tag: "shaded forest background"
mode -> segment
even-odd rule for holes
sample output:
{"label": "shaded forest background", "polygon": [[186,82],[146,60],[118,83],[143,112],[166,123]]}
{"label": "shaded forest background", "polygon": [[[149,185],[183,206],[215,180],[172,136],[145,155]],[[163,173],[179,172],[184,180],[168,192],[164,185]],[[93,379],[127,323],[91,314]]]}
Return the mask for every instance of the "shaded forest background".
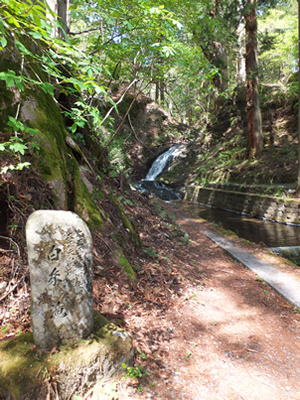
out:
{"label": "shaded forest background", "polygon": [[[257,157],[266,146],[275,144],[274,123],[283,104],[293,109],[289,113],[296,112],[298,93],[297,2],[255,1],[229,0],[224,2],[172,1],[159,4],[137,0],[133,2],[93,1],[51,1],[47,4],[34,2],[30,5],[22,1],[2,2],[1,39],[3,58],[0,79],[12,98],[2,93],[4,100],[1,124],[5,133],[0,149],[3,156],[17,157],[16,162],[3,164],[2,173],[29,166],[28,150],[33,149],[38,154],[33,124],[20,113],[24,99],[30,90],[41,91],[59,106],[68,134],[79,146],[96,149],[94,156],[100,165],[107,161],[109,171],[104,170],[105,175],[122,173],[129,178],[132,173],[132,163],[128,156],[136,151],[135,141],[139,141],[144,154],[142,165],[150,161],[145,147],[161,146],[177,139],[183,141],[194,139],[197,134],[203,138],[200,142],[208,141],[206,133],[210,132],[218,145],[230,127],[239,126],[240,130],[236,132],[236,144],[244,151],[240,158],[247,159]],[[139,95],[145,96],[144,102],[156,101],[165,111],[165,118],[190,127],[177,131],[171,124],[166,131],[152,133],[138,127],[147,121],[132,123],[141,111],[137,100]],[[261,106],[265,114],[261,121]],[[11,61],[18,62],[12,67]]]}
{"label": "shaded forest background", "polygon": [[[131,203],[124,192],[131,193],[130,183],[143,178],[155,157],[173,144],[187,143],[185,160],[176,162],[163,179],[183,192],[185,184],[207,184],[211,182],[271,185],[278,184],[291,195],[295,194],[297,179],[297,157],[298,63],[297,2],[239,0],[217,1],[167,1],[162,4],[143,0],[127,1],[100,0],[96,2],[78,1],[22,2],[24,1],[2,1],[0,28],[1,59],[0,64],[1,98],[1,178],[0,195],[2,219],[0,233],[6,246],[18,239],[24,248],[24,228],[27,216],[36,208],[57,208],[75,211],[88,223],[90,228],[115,231],[117,227],[103,203],[108,202],[118,209],[119,216],[135,247],[140,248],[142,244],[134,217],[126,214],[123,206]],[[133,272],[123,253],[122,240],[115,235],[112,256],[119,264],[128,267],[133,277]]]}
{"label": "shaded forest background", "polygon": [[[134,272],[123,251],[130,242],[139,250],[142,246],[138,225],[128,206],[133,207],[131,184],[143,178],[155,157],[174,144],[187,144],[184,158],[176,161],[162,179],[183,193],[186,184],[206,184],[210,182],[270,185],[281,185],[271,193],[295,195],[298,174],[297,159],[298,61],[297,1],[258,1],[249,0],[204,1],[168,1],[161,3],[140,0],[130,1],[99,0],[95,2],[54,0],[48,2],[8,0],[1,3],[0,38],[0,83],[1,103],[0,126],[1,177],[0,190],[1,219],[0,234],[4,247],[17,246],[23,251],[25,244],[24,227],[29,214],[37,208],[55,208],[75,211],[86,221],[92,230],[111,233],[111,258],[134,278]],[[119,225],[110,214],[115,207],[126,233],[126,242],[117,233]]]}
{"label": "shaded forest background", "polygon": [[[36,209],[59,209],[75,211],[86,221],[93,233],[95,270],[94,278],[94,306],[111,321],[128,330],[135,329],[134,323],[126,321],[131,301],[155,315],[168,308],[171,299],[180,300],[184,280],[203,280],[202,271],[194,272],[192,260],[187,268],[189,238],[153,198],[140,195],[132,184],[144,178],[152,162],[157,156],[174,144],[186,144],[185,157],[174,162],[169,170],[160,179],[183,192],[186,184],[207,185],[212,182],[252,185],[260,185],[263,193],[294,196],[297,188],[298,166],[298,46],[297,15],[298,3],[294,1],[194,0],[157,2],[140,0],[56,1],[34,1],[2,0],[0,12],[0,171],[0,302],[1,340],[30,332],[30,284],[26,251],[25,226],[28,216]],[[147,347],[147,328],[144,337],[135,339],[139,347],[148,351],[158,377],[162,367]],[[121,294],[114,295],[117,287]]]}

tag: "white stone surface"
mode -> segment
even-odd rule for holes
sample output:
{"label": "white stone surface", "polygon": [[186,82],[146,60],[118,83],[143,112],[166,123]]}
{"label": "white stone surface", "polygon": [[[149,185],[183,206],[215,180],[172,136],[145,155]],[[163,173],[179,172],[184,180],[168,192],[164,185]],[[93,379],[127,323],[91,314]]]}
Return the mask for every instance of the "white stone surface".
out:
{"label": "white stone surface", "polygon": [[93,328],[93,310],[92,281],[93,275],[92,240],[90,232],[86,224],[77,214],[68,211],[40,210],[30,215],[26,227],[26,235],[31,285],[31,311],[34,340],[37,347],[43,350],[48,350],[60,344],[72,343],[89,335]]}
{"label": "white stone surface", "polygon": [[236,246],[229,240],[211,231],[202,231],[205,235],[230,254],[253,272],[263,279],[289,302],[296,307],[300,307],[300,281],[291,276],[286,272],[282,272],[272,265],[267,263],[250,253]]}

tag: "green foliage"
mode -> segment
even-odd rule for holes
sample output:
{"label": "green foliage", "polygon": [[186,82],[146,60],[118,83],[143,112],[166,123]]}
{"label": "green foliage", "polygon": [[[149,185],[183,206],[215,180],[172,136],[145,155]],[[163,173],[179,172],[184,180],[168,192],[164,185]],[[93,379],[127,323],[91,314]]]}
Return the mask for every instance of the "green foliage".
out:
{"label": "green foliage", "polygon": [[[290,81],[287,85],[287,92],[289,97],[293,99],[295,99],[294,98],[298,100],[298,96],[299,90],[299,82],[297,81]],[[295,105],[295,107],[298,106],[298,101],[297,102]]]}
{"label": "green foliage", "polygon": [[[36,129],[25,126],[21,121],[17,121],[14,117],[9,116],[9,120],[7,124],[14,131],[14,135],[10,137],[8,141],[0,143],[0,150],[3,154],[7,153],[13,155],[15,159],[19,159],[19,162],[2,167],[0,174],[4,174],[10,170],[21,170],[26,167],[27,169],[31,164],[28,162],[22,162],[21,157],[24,156],[25,152],[30,146],[31,149],[39,150],[39,146],[34,142],[34,135],[40,132]],[[21,136],[22,134],[25,139],[27,144],[24,144],[24,140]]]}
{"label": "green foliage", "polygon": [[128,158],[126,153],[125,140],[123,137],[116,137],[114,141],[109,145],[108,150],[108,158],[110,162],[110,166],[115,172],[119,173],[127,167],[129,166],[129,163]]}
{"label": "green foliage", "polygon": [[131,206],[132,208],[134,205],[134,203],[129,199],[127,199],[123,196],[119,196],[118,199],[118,201],[123,203],[125,205],[127,204]]}
{"label": "green foliage", "polygon": [[139,365],[135,367],[126,366],[126,364],[124,363],[122,363],[122,366],[126,372],[128,377],[135,379],[137,378],[141,378],[145,375],[148,375],[148,372],[145,371],[142,366]]}
{"label": "green foliage", "polygon": [[[96,3],[91,3],[79,0],[72,3],[72,32],[79,42],[84,31],[85,43],[88,52],[93,54],[94,59],[99,61],[103,66],[104,77],[115,79],[117,73],[120,80],[122,76],[130,79],[138,73],[142,76],[152,67],[155,60],[162,57],[166,59],[175,55],[176,51],[173,45],[172,33],[181,28],[181,23],[175,19],[173,14],[162,5],[158,6],[154,1],[128,0],[117,1],[111,0],[100,0]],[[120,72],[116,66],[122,65]]]}
{"label": "green foliage", "polygon": [[298,27],[297,10],[298,4],[296,0],[292,0],[279,4],[262,15],[259,19],[259,60],[261,80],[264,82],[281,82],[285,85],[293,73],[297,69],[298,61]]}
{"label": "green foliage", "polygon": [[139,349],[137,349],[135,350],[139,357],[145,360],[147,360],[147,355],[146,357],[145,353],[144,353]]}
{"label": "green foliage", "polygon": [[[89,122],[87,117],[92,115],[92,125],[95,126],[95,121],[99,120],[99,110],[92,106],[90,100],[92,98],[108,98],[105,88],[98,83],[97,75],[101,74],[102,68],[93,64],[93,56],[83,52],[75,46],[73,42],[68,39],[64,41],[52,35],[53,29],[58,26],[55,15],[43,1],[26,2],[15,0],[6,0],[1,3],[0,41],[2,50],[6,56],[13,57],[20,68],[15,70],[9,69],[0,72],[0,80],[4,82],[7,89],[17,91],[26,95],[29,89],[41,90],[53,98],[56,90],[78,97],[76,107],[70,110],[65,110],[66,114],[75,121],[69,130],[75,134],[78,127],[82,127]],[[0,151],[4,151],[12,155],[24,156],[27,150],[38,150],[34,143],[26,140],[38,132],[29,127],[25,127],[19,119],[20,103],[17,114],[6,121],[8,127],[14,128],[15,134],[5,143],[1,143]],[[1,172],[6,172],[10,169],[19,169],[30,164],[21,162],[7,167]]]}
{"label": "green foliage", "polygon": [[3,326],[3,327],[0,332],[2,333],[7,331],[10,325],[7,325]]}
{"label": "green foliage", "polygon": [[[119,86],[120,82],[135,82],[131,89],[135,92],[148,89],[151,96],[156,88],[160,89],[166,99],[173,107],[173,116],[191,124],[207,122],[215,100],[231,103],[236,85],[236,60],[241,49],[238,28],[243,21],[245,10],[241,7],[242,3],[232,0],[219,2],[188,0],[166,0],[162,5],[153,0],[100,0],[93,2],[74,0],[70,8],[71,23],[70,34],[62,40],[52,34],[60,26],[57,17],[43,0],[1,0],[0,50],[5,56],[16,59],[17,69],[10,65],[0,71],[0,80],[9,92],[18,93],[19,102],[16,110],[4,122],[3,130],[11,133],[10,139],[0,145],[0,154],[8,154],[16,161],[3,169],[2,174],[11,169],[20,169],[30,166],[25,156],[37,150],[33,138],[37,133],[22,124],[19,113],[22,100],[31,90],[40,91],[53,98],[58,92],[73,98],[73,106],[61,110],[71,122],[69,130],[77,142],[85,143],[83,130],[87,128],[93,139],[107,150],[112,176],[124,171],[130,166],[127,156],[128,140],[120,135],[114,136],[114,122],[109,115],[108,108],[125,111],[130,107],[124,100],[117,106],[108,95],[110,88]],[[259,23],[259,36],[260,79],[268,83],[279,81],[288,87],[289,96],[297,95],[298,83],[289,79],[297,67],[297,0],[288,0],[284,2],[260,2]],[[200,180],[207,179],[206,171],[212,163],[221,165],[223,171],[230,158],[241,160],[244,143],[241,138],[236,150],[225,149],[217,155],[217,159],[208,161],[197,173]],[[213,171],[213,180],[228,179],[230,175],[219,177],[217,171]],[[237,122],[238,116],[232,116],[231,125]],[[216,81],[221,85],[217,89]]]}
{"label": "green foliage", "polygon": [[[153,1],[130,0],[101,0],[92,4],[79,0],[72,5],[72,37],[86,46],[86,50],[93,55],[95,62],[102,65],[102,78],[110,84],[111,80],[124,81],[131,81],[135,78],[139,79],[135,89],[148,86],[153,93],[154,85],[160,85],[174,104],[173,115],[181,117],[185,109],[194,109],[198,99],[199,93],[205,97],[213,95],[212,86],[213,79],[219,72],[218,68],[207,61],[200,46],[193,41],[194,24],[198,17],[202,15],[203,7],[191,2],[180,3],[167,2],[159,6]],[[204,108],[209,109],[200,103],[198,110],[193,117],[199,118]]]}
{"label": "green foliage", "polygon": [[144,252],[151,257],[156,258],[158,257],[158,254],[156,253],[155,252],[152,248],[153,247],[150,247],[146,249],[143,249]]}
{"label": "green foliage", "polygon": [[[206,182],[229,182],[232,177],[245,162],[247,145],[245,136],[235,135],[227,139],[221,140],[219,137],[213,138],[209,134],[205,134],[204,142],[209,142],[212,147],[212,151],[205,151],[200,153],[197,157],[196,165],[191,175],[191,179],[205,185]],[[253,164],[256,161],[252,161]]]}

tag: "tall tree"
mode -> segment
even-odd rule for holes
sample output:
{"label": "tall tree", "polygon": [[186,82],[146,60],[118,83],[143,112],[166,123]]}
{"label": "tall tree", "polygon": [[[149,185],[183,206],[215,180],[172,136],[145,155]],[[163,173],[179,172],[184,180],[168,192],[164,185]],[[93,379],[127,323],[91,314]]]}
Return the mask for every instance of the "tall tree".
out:
{"label": "tall tree", "polygon": [[[231,49],[228,45],[233,37],[232,32],[232,25],[233,19],[229,17],[229,3],[233,3],[226,1],[222,3],[218,0],[212,2],[203,1],[202,6],[198,9],[199,14],[194,16],[195,20],[193,28],[192,28],[194,37],[196,41],[201,48],[204,55],[208,61],[216,70],[216,72],[213,77],[214,95],[214,111],[217,113],[222,104],[223,99],[222,96],[228,87],[229,78],[228,73],[228,53]],[[234,4],[230,4],[231,8],[230,15],[236,15],[236,8]]]}
{"label": "tall tree", "polygon": [[241,16],[238,23],[237,30],[237,49],[236,72],[236,80],[237,85],[243,85],[244,87],[246,80],[246,70],[244,53],[245,51],[245,35],[244,22],[242,16],[242,11],[244,6],[243,4],[243,0],[239,0],[239,3],[237,8],[238,12]]}
{"label": "tall tree", "polygon": [[58,33],[60,38],[63,39],[65,38],[65,34],[68,34],[69,30],[69,18],[68,14],[69,4],[69,0],[58,0],[57,3],[58,3],[57,8],[57,13],[61,27],[58,29]]}
{"label": "tall tree", "polygon": [[300,194],[300,0],[298,0],[298,82],[299,86],[298,107],[298,173],[297,180],[296,195],[299,196]]}
{"label": "tall tree", "polygon": [[283,3],[275,4],[265,12],[260,13],[259,20],[258,45],[259,45],[259,74],[260,82],[270,85],[282,85],[283,90],[293,76],[298,65],[297,56],[298,58],[298,7],[297,0],[288,0]]}
{"label": "tall tree", "polygon": [[69,29],[69,12],[68,14],[69,6],[69,0],[48,0],[47,2],[49,6],[53,13],[55,13],[56,15],[53,14],[52,17],[57,21],[54,25],[54,29],[53,34],[63,40],[65,40],[66,36],[67,33],[68,35]]}
{"label": "tall tree", "polygon": [[246,92],[247,110],[248,132],[249,158],[252,158],[260,154],[263,146],[261,117],[259,92],[258,75],[257,48],[257,0],[247,0],[245,10],[246,49]]}

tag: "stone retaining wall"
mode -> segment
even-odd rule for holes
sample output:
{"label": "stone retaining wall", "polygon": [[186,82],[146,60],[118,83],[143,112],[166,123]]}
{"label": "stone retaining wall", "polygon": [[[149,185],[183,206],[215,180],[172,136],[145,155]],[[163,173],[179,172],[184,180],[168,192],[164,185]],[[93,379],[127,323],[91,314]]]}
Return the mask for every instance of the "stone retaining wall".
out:
{"label": "stone retaining wall", "polygon": [[293,224],[300,224],[300,200],[280,198],[261,195],[250,193],[243,193],[235,191],[226,190],[196,186],[189,186],[186,190],[185,200],[213,206],[221,209],[239,212],[242,213],[261,218],[265,218],[279,222]]}

